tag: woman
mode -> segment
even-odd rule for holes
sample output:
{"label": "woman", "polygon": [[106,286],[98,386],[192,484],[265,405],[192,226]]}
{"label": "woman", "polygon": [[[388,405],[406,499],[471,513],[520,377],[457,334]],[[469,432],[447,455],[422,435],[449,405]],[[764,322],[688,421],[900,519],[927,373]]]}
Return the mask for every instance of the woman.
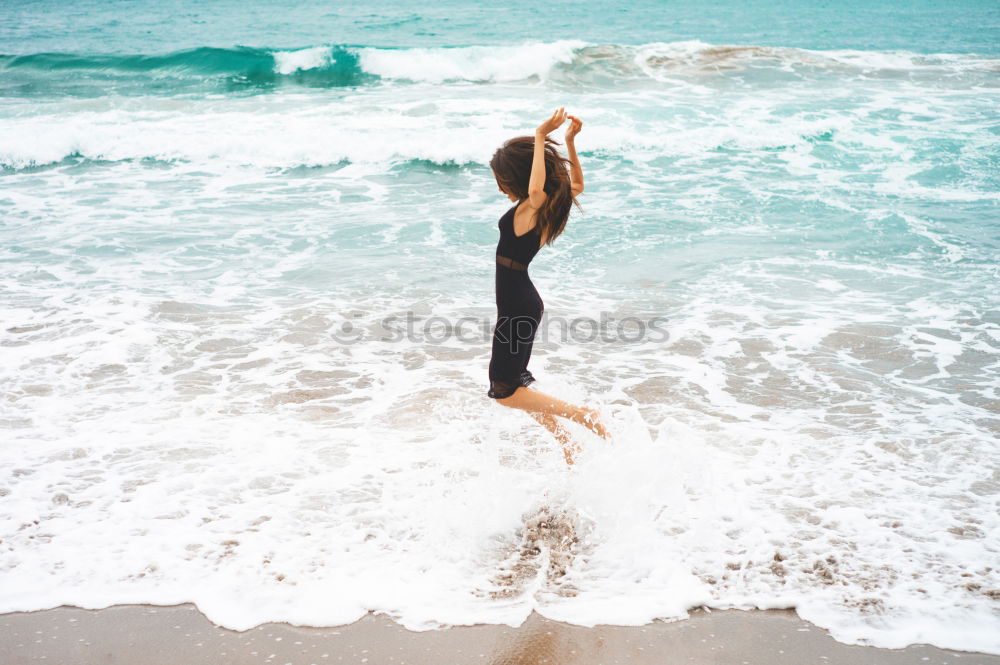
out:
{"label": "woman", "polygon": [[[573,453],[577,451],[565,429],[556,421],[556,416],[568,418],[589,428],[602,437],[610,437],[594,410],[573,405],[527,387],[534,379],[527,367],[535,334],[540,323],[544,305],[527,272],[528,265],[543,245],[549,244],[562,233],[576,196],[583,192],[583,174],[575,148],[575,137],[583,126],[580,118],[568,115],[561,107],[536,129],[534,137],[522,136],[507,140],[489,162],[501,192],[516,203],[499,220],[500,237],[496,254],[496,298],[498,317],[494,332],[489,372],[490,388],[487,395],[503,405],[527,411],[553,434],[562,445],[567,464],[573,464]],[[569,159],[562,157],[555,148],[558,143],[546,136],[562,125],[567,118],[571,122],[564,135]]]}

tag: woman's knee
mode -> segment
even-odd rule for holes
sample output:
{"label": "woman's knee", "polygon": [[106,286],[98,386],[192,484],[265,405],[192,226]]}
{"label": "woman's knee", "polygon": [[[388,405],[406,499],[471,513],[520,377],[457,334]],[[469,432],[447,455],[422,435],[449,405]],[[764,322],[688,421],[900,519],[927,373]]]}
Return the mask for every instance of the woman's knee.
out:
{"label": "woman's knee", "polygon": [[518,399],[519,397],[518,392],[527,389],[522,386],[517,386],[510,395],[496,399],[497,402],[505,406],[516,408]]}

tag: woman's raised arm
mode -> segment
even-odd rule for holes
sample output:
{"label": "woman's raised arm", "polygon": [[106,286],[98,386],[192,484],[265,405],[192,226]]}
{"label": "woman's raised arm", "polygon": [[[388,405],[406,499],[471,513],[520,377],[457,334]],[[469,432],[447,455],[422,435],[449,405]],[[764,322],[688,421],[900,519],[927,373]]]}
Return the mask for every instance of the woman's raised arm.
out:
{"label": "woman's raised arm", "polygon": [[571,182],[571,186],[574,196],[578,195],[584,191],[584,182],[582,169],[575,148],[575,137],[579,132],[582,127],[582,121],[576,116],[568,115],[571,122],[565,133],[565,142],[571,166],[570,172]]}
{"label": "woman's raised arm", "polygon": [[536,128],[531,174],[528,187],[529,205],[533,208],[538,209],[543,205],[547,197],[544,190],[545,178],[545,163],[544,154],[546,137],[548,133],[562,125],[567,116],[565,109],[561,107],[554,112],[552,116]]}

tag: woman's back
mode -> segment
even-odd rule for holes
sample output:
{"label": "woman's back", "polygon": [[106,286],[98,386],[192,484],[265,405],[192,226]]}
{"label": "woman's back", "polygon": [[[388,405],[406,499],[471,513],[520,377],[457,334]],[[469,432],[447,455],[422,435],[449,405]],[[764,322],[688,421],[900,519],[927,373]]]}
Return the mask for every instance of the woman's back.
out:
{"label": "woman's back", "polygon": [[516,235],[514,227],[514,218],[519,204],[515,204],[500,219],[498,225],[500,232],[500,237],[497,248],[497,255],[505,257],[521,264],[526,268],[540,249],[540,239],[537,223],[532,229],[520,236]]}

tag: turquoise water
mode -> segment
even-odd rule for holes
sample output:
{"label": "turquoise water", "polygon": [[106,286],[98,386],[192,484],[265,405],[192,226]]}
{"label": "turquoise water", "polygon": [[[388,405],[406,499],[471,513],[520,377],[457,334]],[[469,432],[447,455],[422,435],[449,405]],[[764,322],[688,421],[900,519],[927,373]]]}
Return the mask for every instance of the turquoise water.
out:
{"label": "turquoise water", "polygon": [[[575,623],[637,623],[684,616],[690,607],[792,607],[842,640],[894,647],[916,642],[998,653],[1000,358],[1000,195],[1000,9],[995,2],[911,3],[516,4],[497,14],[476,3],[395,3],[391,8],[285,7],[276,3],[4,3],[0,34],[0,411],[0,540],[0,611],[137,602],[194,602],[216,622],[239,630],[268,620],[335,626],[375,609],[415,628],[470,622],[518,622],[532,611]],[[558,105],[585,120],[577,143],[587,186],[563,236],[539,253],[530,271],[547,309],[530,364],[540,391],[601,408],[616,438],[610,446],[574,428],[586,451],[570,474],[554,441],[532,419],[486,399],[497,218],[510,206],[491,178],[487,160],[506,137],[528,133]]]}
{"label": "turquoise water", "polygon": [[65,53],[160,53],[206,46],[228,48],[237,45],[291,49],[323,43],[405,48],[486,45],[525,41],[553,41],[570,38],[603,43],[634,44],[700,39],[712,43],[749,44],[817,49],[905,50],[921,53],[936,52],[997,55],[1000,8],[988,0],[964,0],[947,4],[922,0],[904,3],[884,2],[877,6],[858,0],[819,2],[766,1],[683,3],[643,0],[627,3],[606,3],[557,1],[545,3],[511,2],[499,10],[485,5],[454,0],[438,2],[397,1],[388,6],[310,5],[302,3],[217,1],[212,3],[119,1],[111,5],[93,0],[73,3],[45,0],[28,3],[5,1],[1,4],[8,19],[0,31],[6,54]]}

